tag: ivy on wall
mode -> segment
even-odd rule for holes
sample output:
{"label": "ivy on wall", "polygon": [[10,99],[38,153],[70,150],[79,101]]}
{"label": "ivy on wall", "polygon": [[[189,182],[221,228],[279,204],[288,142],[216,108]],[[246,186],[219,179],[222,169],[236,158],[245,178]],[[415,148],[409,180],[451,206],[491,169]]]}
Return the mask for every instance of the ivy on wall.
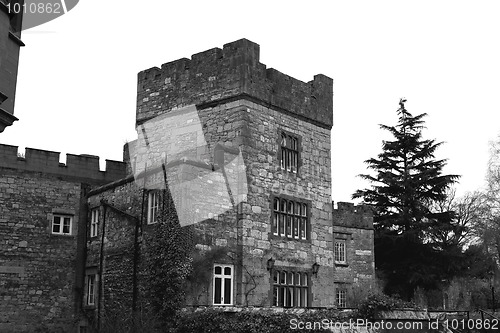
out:
{"label": "ivy on wall", "polygon": [[192,271],[193,233],[191,227],[181,227],[172,199],[168,190],[164,190],[162,197],[162,204],[157,223],[152,226],[153,230],[144,234],[144,239],[147,244],[144,248],[144,262],[145,298],[152,311],[168,322],[184,304],[185,298],[186,282]]}

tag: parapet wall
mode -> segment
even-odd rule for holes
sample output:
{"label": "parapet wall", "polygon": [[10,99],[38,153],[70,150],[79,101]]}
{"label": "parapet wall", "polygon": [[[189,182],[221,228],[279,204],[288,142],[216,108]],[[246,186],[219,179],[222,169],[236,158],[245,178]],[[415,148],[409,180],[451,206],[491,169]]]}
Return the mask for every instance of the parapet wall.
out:
{"label": "parapet wall", "polygon": [[337,209],[332,209],[333,225],[348,227],[368,229],[373,229],[373,213],[370,207],[365,205],[357,205],[357,206],[352,203],[346,202],[337,202]]}
{"label": "parapet wall", "polygon": [[106,160],[106,166],[105,171],[99,171],[99,157],[91,155],[81,155],[67,154],[66,164],[59,163],[60,152],[55,152],[30,148],[26,148],[24,157],[18,157],[18,147],[9,145],[0,144],[0,168],[6,168],[54,174],[59,176],[76,178],[98,184],[102,184],[126,177],[126,166],[124,162],[110,160]]}
{"label": "parapet wall", "polygon": [[192,55],[191,59],[184,58],[164,64],[160,68],[156,67],[138,73],[138,89],[136,123],[140,124],[145,121],[174,108],[195,104],[215,103],[220,100],[246,97],[296,115],[326,128],[331,128],[333,123],[333,79],[321,74],[315,75],[313,80],[306,83],[284,74],[259,62],[260,46],[248,40],[243,39],[224,45],[223,49],[215,48]]}

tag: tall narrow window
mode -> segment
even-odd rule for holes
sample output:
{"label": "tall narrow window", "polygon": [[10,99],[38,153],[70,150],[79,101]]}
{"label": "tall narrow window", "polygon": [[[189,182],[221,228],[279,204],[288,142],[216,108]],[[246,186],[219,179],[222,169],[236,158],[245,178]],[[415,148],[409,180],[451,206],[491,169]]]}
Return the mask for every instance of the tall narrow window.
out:
{"label": "tall narrow window", "polygon": [[346,264],[346,244],[345,240],[336,239],[334,245],[334,257],[335,263],[344,264]]}
{"label": "tall narrow window", "polygon": [[279,222],[279,218],[280,214],[278,213],[276,213],[280,211],[280,199],[278,198],[274,198],[273,208],[275,213],[273,215],[273,233],[274,235],[278,235]]}
{"label": "tall narrow window", "polygon": [[233,265],[223,265],[215,264],[213,274],[213,305],[232,305],[233,303],[232,297],[233,285]]}
{"label": "tall narrow window", "polygon": [[73,216],[53,214],[52,229],[52,234],[69,235],[71,235],[72,226],[72,222]]}
{"label": "tall narrow window", "polygon": [[159,207],[159,192],[157,191],[150,191],[148,194],[148,205],[147,218],[147,222],[148,224],[152,224],[157,222],[158,211]]}
{"label": "tall narrow window", "polygon": [[276,236],[285,237],[291,239],[295,239],[308,240],[308,229],[309,223],[307,211],[309,206],[305,203],[287,199],[273,198],[272,232]]}
{"label": "tall narrow window", "polygon": [[280,165],[281,169],[291,172],[296,173],[298,169],[299,163],[299,139],[296,137],[288,134],[282,131],[280,141],[280,152],[279,156],[280,160]]}
{"label": "tall narrow window", "polygon": [[91,220],[90,237],[96,237],[98,232],[99,214],[99,209],[97,208],[91,210]]}
{"label": "tall narrow window", "polygon": [[337,285],[336,288],[336,299],[337,305],[339,308],[343,308],[347,307],[347,292],[345,288],[339,285]]}
{"label": "tall narrow window", "polygon": [[96,274],[88,274],[87,277],[87,288],[86,305],[95,305],[96,295]]}
{"label": "tall narrow window", "polygon": [[308,307],[308,296],[309,290],[307,273],[277,270],[273,270],[273,305],[281,307]]}

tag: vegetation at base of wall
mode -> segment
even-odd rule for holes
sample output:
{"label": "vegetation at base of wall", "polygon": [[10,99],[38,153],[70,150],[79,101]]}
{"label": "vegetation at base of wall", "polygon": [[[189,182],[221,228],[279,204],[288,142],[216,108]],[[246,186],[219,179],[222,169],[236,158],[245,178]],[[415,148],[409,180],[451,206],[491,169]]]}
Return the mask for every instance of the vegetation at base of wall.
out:
{"label": "vegetation at base of wall", "polygon": [[415,309],[418,307],[412,302],[404,301],[396,297],[392,297],[381,293],[371,295],[363,302],[359,306],[357,315],[361,318],[372,320],[376,319],[379,312],[382,311],[389,311],[397,309],[404,309],[408,308]]}
{"label": "vegetation at base of wall", "polygon": [[[295,332],[304,330],[308,332],[324,332],[328,325],[340,322],[347,322],[352,314],[350,315],[335,309],[292,311],[277,312],[269,310],[264,310],[233,312],[229,312],[219,309],[208,308],[192,312],[184,311],[179,314],[175,329],[171,332],[180,333],[198,333],[209,332],[232,333],[236,332],[241,333],[282,333]],[[310,323],[310,330],[307,326],[299,327],[299,322],[303,325]]]}
{"label": "vegetation at base of wall", "polygon": [[192,252],[192,269],[190,274],[187,278],[187,293],[191,296],[194,305],[198,305],[198,299],[202,293],[207,291],[210,285],[214,262],[227,258],[229,250],[227,247],[214,246],[209,250],[204,251],[196,249]]}
{"label": "vegetation at base of wall", "polygon": [[135,314],[131,314],[126,307],[122,305],[118,305],[118,308],[114,309],[116,311],[111,311],[103,316],[102,321],[101,329],[99,330],[92,326],[88,326],[88,332],[91,333],[153,333],[168,332],[169,329],[166,326],[163,320],[156,314],[148,312],[143,309],[138,310]]}
{"label": "vegetation at base of wall", "polygon": [[186,281],[192,270],[192,258],[193,244],[191,226],[181,227],[169,190],[164,190],[162,197],[163,201],[162,207],[158,216],[158,220],[150,234],[145,236],[148,245],[145,251],[144,269],[143,274],[145,281],[145,298],[152,311],[168,322],[184,304],[185,300]]}

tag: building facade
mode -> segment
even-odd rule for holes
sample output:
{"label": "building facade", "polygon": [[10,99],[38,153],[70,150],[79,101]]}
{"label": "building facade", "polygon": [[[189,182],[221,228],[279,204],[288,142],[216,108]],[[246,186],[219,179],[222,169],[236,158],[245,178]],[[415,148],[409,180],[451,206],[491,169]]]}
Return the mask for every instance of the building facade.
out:
{"label": "building facade", "polygon": [[59,153],[27,148],[24,157],[19,157],[17,147],[0,144],[0,332],[31,332],[37,329],[47,329],[51,332],[70,332],[74,329],[76,314],[82,299],[84,249],[86,222],[86,194],[91,188],[125,177],[125,166],[123,162],[107,161],[106,171],[99,171],[99,158],[94,156],[68,154],[66,164],[59,163]]}
{"label": "building facade", "polygon": [[[146,286],[143,272],[144,256],[157,223],[164,196],[170,195],[181,226],[194,229],[194,268],[199,274],[189,282],[186,303],[193,306],[324,307],[350,307],[357,288],[370,289],[374,280],[373,233],[371,211],[342,202],[335,210],[331,198],[331,131],[333,123],[333,80],[321,74],[306,84],[259,62],[259,45],[243,39],[215,48],[138,73],[136,125],[139,139],[124,146],[124,163],[109,161],[105,172],[99,170],[95,157],[87,155],[68,155],[68,165],[60,167],[57,153],[27,149],[25,158],[17,158],[17,147],[0,146],[0,197],[3,201],[0,221],[4,229],[0,273],[12,281],[0,286],[7,315],[0,319],[6,329],[22,322],[21,316],[38,314],[37,319],[56,327],[56,318],[71,318],[75,327],[100,326],[111,309],[129,313],[142,305]],[[30,267],[35,260],[41,267],[32,272]],[[24,321],[25,330],[32,324]]]}
{"label": "building facade", "polygon": [[244,39],[213,49],[144,71],[138,74],[137,123],[139,139],[126,147],[124,158],[130,166],[128,178],[90,191],[88,199],[95,227],[87,244],[87,296],[84,303],[89,318],[102,317],[106,308],[116,308],[117,304],[139,304],[141,296],[141,252],[148,247],[148,235],[156,222],[155,214],[161,209],[162,184],[166,178],[182,226],[191,225],[195,228],[197,255],[210,261],[203,278],[192,283],[188,291],[188,304],[198,306],[348,307],[357,286],[366,290],[372,286],[374,279],[373,233],[371,211],[342,202],[334,211],[331,196],[331,177],[332,79],[319,74],[310,82],[304,83],[259,63],[259,45]]}

